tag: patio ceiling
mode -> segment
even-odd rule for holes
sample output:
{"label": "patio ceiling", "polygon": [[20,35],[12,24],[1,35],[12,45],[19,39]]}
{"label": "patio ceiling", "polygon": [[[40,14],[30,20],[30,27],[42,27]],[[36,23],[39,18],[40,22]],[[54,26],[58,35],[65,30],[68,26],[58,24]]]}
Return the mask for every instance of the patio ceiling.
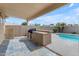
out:
{"label": "patio ceiling", "polygon": [[22,18],[27,20],[31,20],[46,13],[60,7],[65,5],[67,3],[0,3],[0,10],[2,10],[2,12],[3,12],[7,15],[5,16],[17,17]]}

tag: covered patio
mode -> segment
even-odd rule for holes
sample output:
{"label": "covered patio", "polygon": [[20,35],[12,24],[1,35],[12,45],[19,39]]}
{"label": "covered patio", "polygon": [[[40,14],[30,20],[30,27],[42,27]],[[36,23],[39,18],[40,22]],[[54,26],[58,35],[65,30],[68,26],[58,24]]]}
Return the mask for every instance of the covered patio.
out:
{"label": "covered patio", "polygon": [[0,55],[6,55],[11,56],[9,55],[16,56],[21,56],[19,55],[23,56],[27,55],[25,56],[37,56],[35,55],[40,56],[56,56],[61,55],[57,53],[53,51],[52,51],[44,46],[39,46],[33,43],[32,41],[28,40],[27,36],[14,37],[11,39],[5,39],[5,32],[6,34],[5,27],[5,20],[3,20],[7,17],[11,17],[9,16],[15,17],[22,18],[26,20],[27,21],[33,20],[33,19],[38,17],[44,14],[56,9],[65,5],[67,4],[63,3],[62,4],[60,3],[54,3],[56,4],[50,3],[31,3],[27,4],[29,3],[25,4],[19,3],[20,4],[16,3],[12,3],[14,4],[8,3],[4,3],[0,4],[0,17],[2,21],[1,21],[0,25],[1,29],[0,27],[0,33],[3,33],[1,34],[0,35]]}

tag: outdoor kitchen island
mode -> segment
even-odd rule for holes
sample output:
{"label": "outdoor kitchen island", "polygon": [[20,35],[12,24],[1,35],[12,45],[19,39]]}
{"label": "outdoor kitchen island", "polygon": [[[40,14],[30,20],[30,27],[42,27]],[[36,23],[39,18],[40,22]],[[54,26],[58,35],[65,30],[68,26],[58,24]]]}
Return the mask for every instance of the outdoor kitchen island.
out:
{"label": "outdoor kitchen island", "polygon": [[51,43],[51,34],[46,32],[34,31],[33,30],[31,41],[32,39],[32,42],[36,43],[36,44],[44,46]]}

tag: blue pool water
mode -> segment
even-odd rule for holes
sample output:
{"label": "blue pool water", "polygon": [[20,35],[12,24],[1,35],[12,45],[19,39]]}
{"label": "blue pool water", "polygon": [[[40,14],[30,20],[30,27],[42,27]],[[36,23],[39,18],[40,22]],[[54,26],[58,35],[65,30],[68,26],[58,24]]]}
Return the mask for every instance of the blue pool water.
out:
{"label": "blue pool water", "polygon": [[63,34],[58,34],[60,38],[64,39],[65,40],[69,40],[79,42],[79,35],[75,35],[74,33],[74,35],[70,34],[65,34],[61,33]]}

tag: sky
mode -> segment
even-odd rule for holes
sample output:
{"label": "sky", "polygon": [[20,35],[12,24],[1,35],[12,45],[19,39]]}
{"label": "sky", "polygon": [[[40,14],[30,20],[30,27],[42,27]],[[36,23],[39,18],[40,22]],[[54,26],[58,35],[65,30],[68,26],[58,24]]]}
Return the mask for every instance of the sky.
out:
{"label": "sky", "polygon": [[[46,14],[36,18],[31,21],[29,21],[29,24],[43,24],[47,25],[51,24],[55,24],[59,22],[63,22],[69,24],[79,24],[79,3],[70,3],[72,4],[68,4],[62,7],[50,12]],[[6,19],[6,22],[9,23],[21,24],[22,23],[26,21],[23,19],[16,18],[10,17]]]}
{"label": "sky", "polygon": [[20,25],[24,22],[26,22],[26,20],[24,19],[22,19],[14,17],[9,17],[7,18],[6,19],[6,23],[10,23]]}
{"label": "sky", "polygon": [[29,22],[29,24],[36,24],[34,23],[39,24],[44,24],[48,25],[51,24],[55,24],[59,22],[63,22],[69,24],[79,24],[79,4],[78,3],[74,4],[76,3],[70,3],[72,4],[68,4],[60,8],[50,12],[44,15],[37,18],[32,21]]}

